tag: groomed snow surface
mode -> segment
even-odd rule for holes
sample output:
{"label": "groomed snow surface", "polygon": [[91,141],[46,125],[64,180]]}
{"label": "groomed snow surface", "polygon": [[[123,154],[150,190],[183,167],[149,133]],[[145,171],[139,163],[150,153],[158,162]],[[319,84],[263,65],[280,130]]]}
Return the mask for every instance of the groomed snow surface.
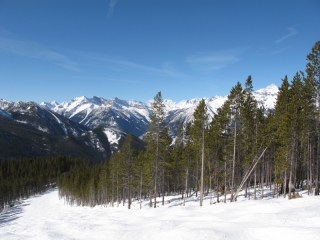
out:
{"label": "groomed snow surface", "polygon": [[156,209],[148,207],[149,201],[143,201],[143,208],[139,209],[139,202],[135,200],[130,211],[122,203],[119,207],[101,206],[93,208],[71,206],[64,204],[64,200],[59,200],[57,188],[42,194],[26,200],[20,205],[15,206],[2,212],[0,216],[0,239],[127,239],[153,239],[173,239],[177,240],[194,239],[242,239],[295,240],[320,239],[320,196],[307,196],[306,191],[300,192],[302,198],[289,200],[282,197],[273,199],[267,191],[265,199],[251,200],[245,199],[241,193],[236,203],[220,203],[210,205],[210,198],[206,196],[203,207],[199,207],[199,201],[194,197],[188,199],[185,206],[181,206],[182,202],[181,195],[166,197],[164,206],[161,205],[161,198],[157,199],[158,203]]}

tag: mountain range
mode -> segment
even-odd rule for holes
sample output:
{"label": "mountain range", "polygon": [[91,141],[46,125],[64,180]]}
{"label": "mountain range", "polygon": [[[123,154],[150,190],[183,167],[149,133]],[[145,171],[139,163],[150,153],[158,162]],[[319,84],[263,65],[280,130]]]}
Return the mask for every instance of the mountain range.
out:
{"label": "mountain range", "polygon": [[[45,102],[38,104],[34,102],[11,102],[0,98],[0,143],[0,158],[14,158],[26,156],[39,156],[49,154],[57,154],[87,158],[97,162],[107,159],[121,144],[128,133],[134,135],[139,145],[143,148],[143,136],[147,130],[150,119],[152,99],[145,103],[137,101],[114,98],[108,100],[97,96],[90,98],[82,96],[60,104],[54,101],[49,103]],[[194,111],[202,98],[195,98],[190,100],[185,100],[177,103],[170,100],[163,100],[167,114],[166,119],[170,134],[174,139],[179,123],[192,120]],[[265,88],[252,92],[259,104],[263,105],[267,111],[274,108],[278,92],[278,86],[271,84]],[[228,96],[215,96],[211,98],[204,98],[208,111],[209,116],[212,117],[225,101]]]}

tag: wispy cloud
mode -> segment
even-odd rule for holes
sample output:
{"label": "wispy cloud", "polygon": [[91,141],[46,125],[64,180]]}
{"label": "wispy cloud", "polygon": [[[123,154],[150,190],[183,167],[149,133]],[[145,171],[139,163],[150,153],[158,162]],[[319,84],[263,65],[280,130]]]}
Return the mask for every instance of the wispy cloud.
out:
{"label": "wispy cloud", "polygon": [[132,80],[117,78],[113,78],[97,77],[89,76],[85,76],[83,77],[76,77],[79,79],[85,79],[90,81],[90,80],[107,81],[117,82],[134,83],[140,83],[145,84],[149,82],[145,81]]}
{"label": "wispy cloud", "polygon": [[112,15],[114,11],[115,6],[118,0],[110,0],[109,3],[107,16],[110,18]]}
{"label": "wispy cloud", "polygon": [[297,32],[295,28],[296,27],[288,27],[290,28],[286,28],[288,29],[290,33],[282,37],[275,41],[276,43],[280,43],[286,39],[291,37],[297,34]]}
{"label": "wispy cloud", "polygon": [[95,54],[95,53],[82,52],[82,53],[78,52],[78,54],[82,56],[83,58],[87,59],[96,60],[94,61],[90,61],[91,63],[97,61],[97,67],[101,67],[102,66],[110,68],[114,70],[119,70],[123,71],[125,67],[125,69],[135,69],[140,70],[144,73],[149,74],[153,74],[167,76],[177,78],[188,78],[189,76],[174,69],[172,63],[165,62],[162,67],[163,68],[159,68],[142,64],[124,59],[120,57],[115,57]]}
{"label": "wispy cloud", "polygon": [[74,71],[80,71],[78,64],[70,59],[66,56],[58,52],[53,51],[46,48],[36,43],[25,41],[0,37],[0,49],[9,53],[26,57],[51,61],[55,64],[64,68]]}
{"label": "wispy cloud", "polygon": [[287,50],[291,48],[293,46],[289,46],[285,47],[281,49],[271,52],[270,55],[273,55],[278,54]]}
{"label": "wispy cloud", "polygon": [[245,48],[239,48],[235,49],[231,49],[213,52],[201,52],[187,57],[186,61],[190,66],[192,68],[195,70],[205,72],[210,72],[226,67],[231,64],[237,62],[241,60],[240,55],[247,49]]}

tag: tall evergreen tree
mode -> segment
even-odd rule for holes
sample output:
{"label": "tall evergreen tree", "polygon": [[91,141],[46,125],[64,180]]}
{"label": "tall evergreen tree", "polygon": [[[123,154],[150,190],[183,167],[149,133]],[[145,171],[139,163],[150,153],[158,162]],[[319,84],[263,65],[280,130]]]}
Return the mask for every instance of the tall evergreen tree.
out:
{"label": "tall evergreen tree", "polygon": [[205,133],[207,126],[208,119],[207,108],[206,104],[204,99],[202,99],[198,105],[194,113],[194,119],[192,129],[192,135],[195,146],[200,150],[201,163],[201,167],[200,188],[200,205],[201,207],[203,202],[204,186],[204,172],[205,150],[204,152],[205,146]]}
{"label": "tall evergreen tree", "polygon": [[[235,188],[235,177],[236,163],[236,159],[239,154],[240,152],[238,148],[238,135],[240,135],[241,131],[241,126],[239,125],[240,121],[240,112],[243,100],[243,90],[241,84],[238,82],[231,90],[229,96],[228,94],[228,99],[230,102],[230,111],[231,115],[230,116],[233,122],[233,148],[232,167],[231,188],[231,199],[233,199],[233,196]],[[237,149],[238,151],[238,155],[237,154]]]}
{"label": "tall evergreen tree", "polygon": [[318,132],[317,141],[317,155],[316,164],[315,169],[316,167],[315,191],[315,195],[319,195],[319,181],[320,175],[319,177],[320,171],[320,41],[317,41],[313,47],[312,46],[312,51],[307,56],[307,60],[309,61],[307,64],[306,73],[307,71],[307,77],[309,80],[314,82],[317,90],[317,101],[318,109],[317,128],[317,134]]}
{"label": "tall evergreen tree", "polygon": [[156,204],[157,190],[159,174],[160,166],[159,167],[160,152],[159,148],[160,144],[160,134],[165,127],[165,119],[166,115],[165,108],[162,97],[161,92],[158,92],[153,101],[151,108],[151,120],[149,126],[145,139],[147,143],[147,150],[149,154],[150,162],[152,166],[153,176],[153,184],[154,204],[154,208],[156,208]]}
{"label": "tall evergreen tree", "polygon": [[132,208],[131,207],[132,197],[133,186],[134,174],[134,167],[136,155],[137,153],[134,148],[132,136],[131,134],[128,134],[123,145],[120,150],[120,159],[117,160],[121,162],[120,167],[121,174],[122,178],[123,186],[126,189],[128,201],[128,209]]}

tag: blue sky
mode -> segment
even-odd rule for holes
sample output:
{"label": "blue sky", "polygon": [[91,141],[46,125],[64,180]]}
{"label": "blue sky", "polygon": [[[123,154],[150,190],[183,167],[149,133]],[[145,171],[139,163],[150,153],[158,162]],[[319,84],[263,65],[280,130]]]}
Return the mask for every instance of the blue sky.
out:
{"label": "blue sky", "polygon": [[320,40],[320,0],[196,0],[85,0],[0,0],[0,98],[13,101],[66,101],[79,96],[99,96],[107,99],[115,97],[126,100],[134,99],[144,102],[154,97],[159,90],[164,98],[179,101],[199,97],[211,97],[215,95],[227,95],[237,81],[244,83],[248,75],[252,76],[254,89],[262,88],[272,83],[280,86],[282,78],[287,74],[290,80],[296,72],[305,69],[307,55],[316,41]]}

